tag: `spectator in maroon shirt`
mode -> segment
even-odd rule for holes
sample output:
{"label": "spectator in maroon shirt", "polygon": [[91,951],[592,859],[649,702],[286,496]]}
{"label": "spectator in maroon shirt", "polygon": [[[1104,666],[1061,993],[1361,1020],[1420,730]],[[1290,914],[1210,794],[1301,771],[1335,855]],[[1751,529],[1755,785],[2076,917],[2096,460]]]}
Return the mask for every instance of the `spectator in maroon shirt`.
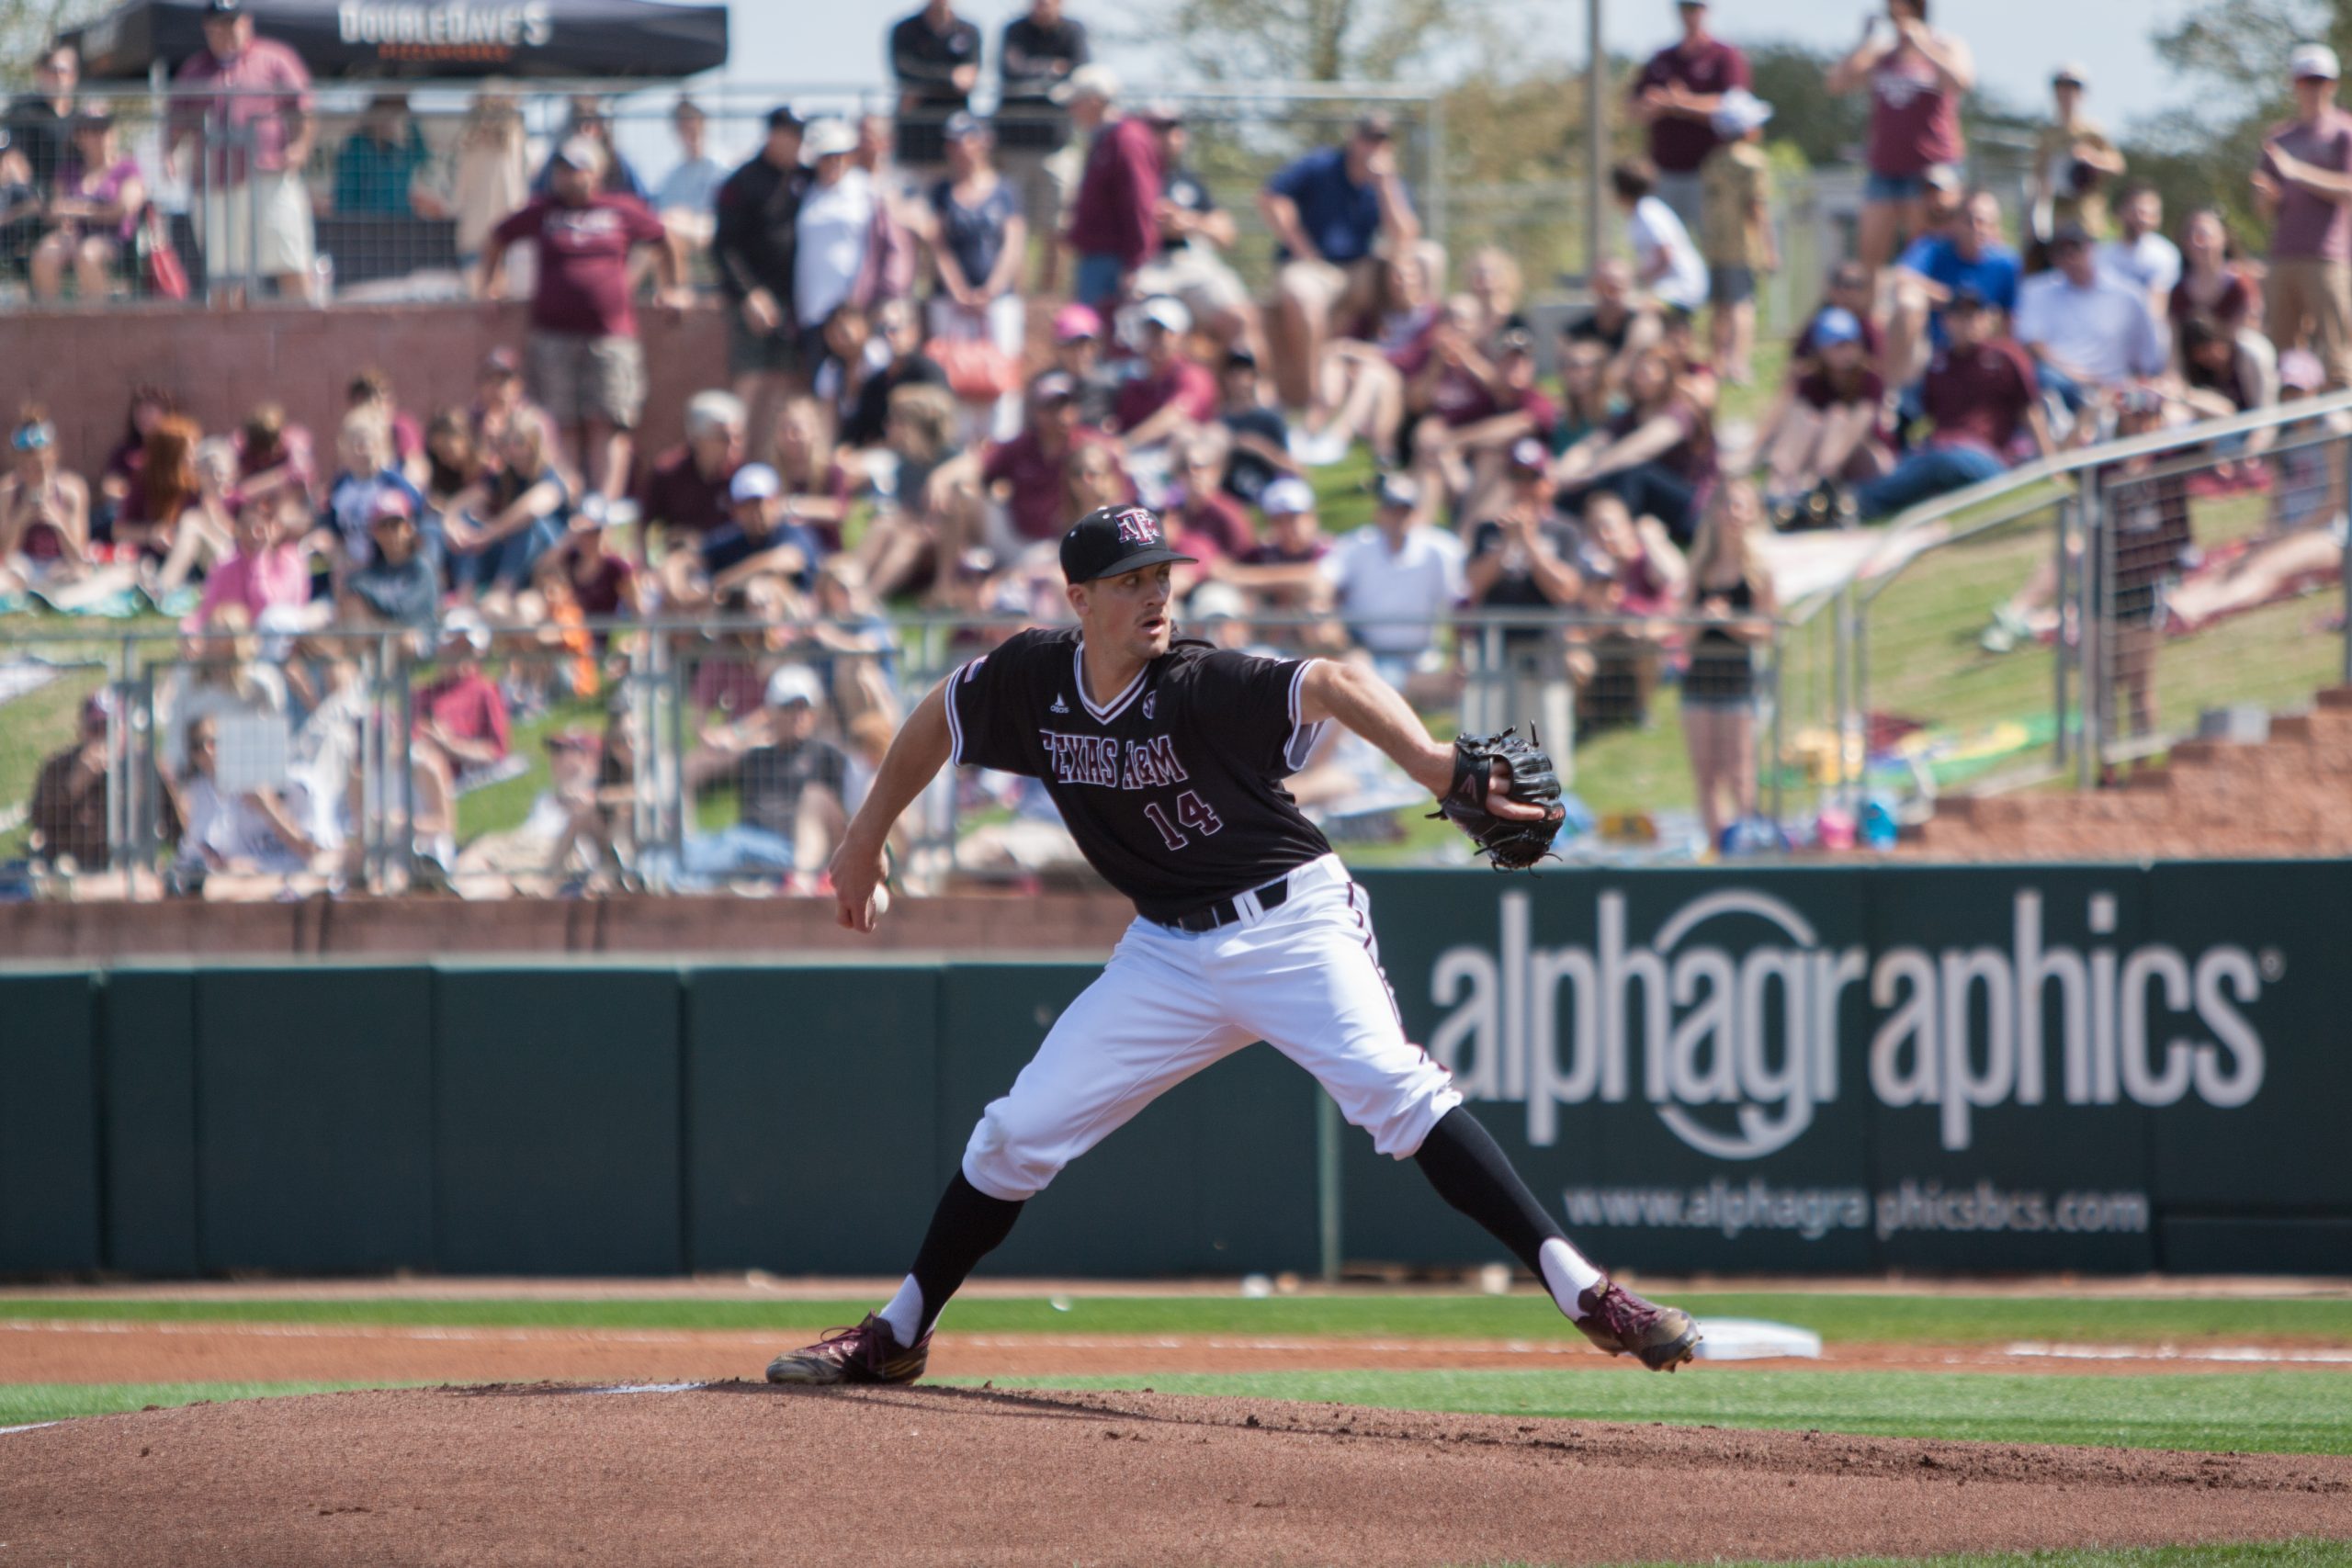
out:
{"label": "spectator in maroon shirt", "polygon": [[581,510],[592,521],[602,521],[607,498],[623,493],[645,395],[645,367],[631,294],[629,260],[639,246],[652,247],[662,308],[674,310],[687,303],[677,244],[658,217],[634,197],[599,191],[605,154],[598,142],[575,136],[560,145],[551,162],[551,189],[503,220],[490,233],[481,261],[479,293],[487,300],[500,298],[504,253],[515,242],[535,241],[538,264],[527,344],[533,393],[562,431],[573,468],[587,485]]}
{"label": "spectator in maroon shirt", "polygon": [[661,456],[647,471],[639,489],[639,557],[644,559],[648,543],[658,536],[669,546],[695,541],[729,521],[729,485],[745,457],[746,415],[743,401],[729,392],[712,390],[698,393],[688,400],[684,412],[685,442]]}
{"label": "spectator in maroon shirt", "polygon": [[1680,40],[1653,56],[1633,85],[1631,93],[1634,116],[1648,128],[1648,157],[1659,175],[1654,189],[1694,234],[1700,229],[1702,214],[1700,169],[1720,142],[1711,120],[1726,91],[1752,86],[1749,64],[1742,51],[1711,35],[1707,0],[1677,0],[1684,35]]}
{"label": "spectator in maroon shirt", "polygon": [[1834,307],[1815,321],[1815,364],[1794,382],[1792,398],[1777,427],[1759,446],[1768,454],[1771,478],[1766,508],[1777,517],[1792,511],[1827,481],[1864,482],[1886,475],[1894,467],[1891,406],[1886,383],[1869,359],[1860,321],[1851,312]]}
{"label": "spectator in maroon shirt", "polygon": [[2329,389],[2352,387],[2352,119],[2335,105],[2339,67],[2335,52],[2323,44],[2298,46],[2290,59],[2298,116],[2267,132],[2261,162],[2250,179],[2260,209],[2273,221],[2267,286],[2267,333],[2279,353],[2308,346],[2321,357]]}
{"label": "spectator in maroon shirt", "polygon": [[1049,372],[1031,385],[1027,426],[1012,440],[989,445],[981,462],[980,484],[996,505],[989,509],[988,546],[1001,558],[1009,559],[1032,545],[1057,540],[1071,518],[1067,517],[1070,460],[1079,450],[1108,443],[1102,434],[1080,423],[1074,402],[1074,388],[1068,376]]}
{"label": "spectator in maroon shirt", "polygon": [[1166,515],[1177,547],[1206,563],[1220,559],[1238,559],[1257,543],[1248,516],[1239,502],[1223,490],[1223,481],[1231,439],[1220,426],[1196,433],[1186,444],[1176,503]]}
{"label": "spectator in maroon shirt", "polygon": [[1119,435],[1131,459],[1141,453],[1158,453],[1216,416],[1219,394],[1216,375],[1190,355],[1186,339],[1192,326],[1191,313],[1180,300],[1163,296],[1146,301],[1140,308],[1139,345],[1140,371],[1123,384],[1114,400],[1112,430]]}
{"label": "spectator in maroon shirt", "polygon": [[1827,72],[1826,89],[1837,96],[1865,88],[1871,96],[1871,121],[1866,160],[1868,170],[1857,248],[1861,260],[1876,273],[1898,254],[1898,243],[1925,231],[1924,205],[1930,171],[1964,163],[1966,152],[1959,107],[1976,79],[1973,55],[1964,40],[1928,25],[1929,0],[1889,0],[1883,11],[1866,13],[1864,35],[1855,50]]}
{"label": "spectator in maroon shirt", "polygon": [[1091,64],[1074,72],[1067,85],[1074,124],[1092,135],[1082,171],[1069,208],[1062,239],[1074,255],[1073,289],[1077,301],[1102,310],[1117,303],[1130,275],[1155,256],[1159,244],[1159,210],[1163,192],[1162,144],[1157,125],[1169,115],[1155,110],[1114,118],[1109,111],[1117,93],[1117,77],[1106,67]]}
{"label": "spectator in maroon shirt", "polygon": [[1556,404],[1540,389],[1532,335],[1524,326],[1510,325],[1495,335],[1492,362],[1476,361],[1483,373],[1468,377],[1468,394],[1453,402],[1441,396],[1433,419],[1423,421],[1414,434],[1420,464],[1438,476],[1449,501],[1460,501],[1501,480],[1510,451],[1519,441],[1532,437],[1551,445],[1561,414]]}
{"label": "spectator in maroon shirt", "polygon": [[460,772],[492,766],[506,758],[512,742],[507,705],[495,682],[487,678],[480,662],[489,645],[489,631],[480,618],[461,611],[451,611],[444,620],[444,649],[457,653],[447,671],[427,685],[414,699],[413,741],[420,750],[429,747]]}
{"label": "spectator in maroon shirt", "polygon": [[1947,346],[1931,359],[1921,389],[1923,406],[1934,430],[1928,443],[1905,458],[1891,474],[1860,487],[1854,495],[1860,516],[1888,516],[1919,502],[1989,479],[2006,470],[2017,457],[2021,438],[2029,435],[2041,456],[2056,451],[2041,410],[2036,372],[2024,349],[1997,333],[1997,317],[1973,288],[1962,287],[1946,308]]}

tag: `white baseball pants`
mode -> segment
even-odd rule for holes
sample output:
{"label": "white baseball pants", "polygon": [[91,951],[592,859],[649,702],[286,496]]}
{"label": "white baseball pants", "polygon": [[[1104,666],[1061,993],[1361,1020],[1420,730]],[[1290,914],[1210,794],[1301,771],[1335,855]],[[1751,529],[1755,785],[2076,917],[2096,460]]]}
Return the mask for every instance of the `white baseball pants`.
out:
{"label": "white baseball pants", "polygon": [[1204,934],[1181,932],[1139,918],[1127,929],[1103,973],[1063,1012],[1007,1094],[989,1104],[967,1144],[961,1168],[974,1188],[1001,1201],[1023,1201],[1045,1188],[1061,1169],[1181,1081],[1258,1040],[1265,1040],[1315,1077],[1351,1123],[1372,1133],[1378,1151],[1401,1160],[1413,1155],[1436,1122],[1463,1100],[1447,1072],[1407,1039],[1377,954],[1366,896],[1332,855],[1295,870],[1285,903],[1262,912],[1245,896],[1242,919]]}

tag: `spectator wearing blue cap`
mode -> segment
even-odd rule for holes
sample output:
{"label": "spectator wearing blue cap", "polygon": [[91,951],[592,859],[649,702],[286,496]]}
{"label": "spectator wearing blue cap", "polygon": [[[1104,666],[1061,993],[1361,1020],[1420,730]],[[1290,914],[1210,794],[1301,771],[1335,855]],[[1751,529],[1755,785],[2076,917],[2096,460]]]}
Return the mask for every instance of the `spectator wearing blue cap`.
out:
{"label": "spectator wearing blue cap", "polygon": [[1771,212],[1773,191],[1770,164],[1762,147],[1763,128],[1773,116],[1773,107],[1742,86],[1723,94],[1711,119],[1720,144],[1702,167],[1702,245],[1709,271],[1709,296],[1712,305],[1711,335],[1715,363],[1726,380],[1744,387],[1751,380],[1758,274],[1777,272],[1780,261]]}
{"label": "spectator wearing blue cap", "polygon": [[[1870,364],[1860,320],[1848,310],[1833,306],[1815,321],[1815,364],[1795,380],[1791,399],[1778,426],[1760,446],[1769,456],[1768,512],[1784,525],[1803,513],[1807,496],[1827,493],[1832,481],[1861,483],[1885,475],[1894,468],[1894,401],[1883,376]],[[1834,515],[1815,517],[1819,521],[1843,521]]]}

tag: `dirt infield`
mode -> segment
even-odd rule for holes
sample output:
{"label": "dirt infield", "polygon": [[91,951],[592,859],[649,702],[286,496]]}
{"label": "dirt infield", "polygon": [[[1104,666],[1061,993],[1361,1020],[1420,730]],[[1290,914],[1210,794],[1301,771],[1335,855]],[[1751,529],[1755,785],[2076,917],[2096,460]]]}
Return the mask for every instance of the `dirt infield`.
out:
{"label": "dirt infield", "polygon": [[1412,1565],[1502,1560],[1555,1562],[2012,1549],[2352,1535],[2352,1459],[2125,1452],[1421,1414],[1137,1393],[1027,1393],[938,1388],[787,1393],[748,1382],[631,1392],[522,1386],[323,1395],[108,1416],[0,1436],[0,1531],[11,1560],[160,1564],[708,1562],[712,1563],[1330,1562]]}
{"label": "dirt infield", "polygon": [[[0,1383],[270,1382],[497,1382],[584,1381],[715,1381],[755,1375],[771,1356],[806,1335],[725,1331],[532,1328],[272,1323],[0,1319]],[[1566,1329],[1558,1338],[1535,1340],[1366,1339],[1186,1335],[940,1335],[930,1363],[934,1375],[966,1377],[1437,1370],[1636,1369],[1629,1359],[1604,1358]],[[2018,1372],[2080,1375],[2219,1372],[2276,1368],[2352,1373],[2352,1348],[2247,1340],[2222,1347],[1832,1344],[1821,1359],[1721,1364],[1843,1370]]]}

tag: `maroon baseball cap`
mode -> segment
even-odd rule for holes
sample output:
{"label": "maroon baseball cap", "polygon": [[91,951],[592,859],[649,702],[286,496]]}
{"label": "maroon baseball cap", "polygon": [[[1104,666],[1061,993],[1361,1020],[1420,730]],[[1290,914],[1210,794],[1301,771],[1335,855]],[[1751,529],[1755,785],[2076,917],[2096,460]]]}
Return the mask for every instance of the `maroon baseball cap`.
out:
{"label": "maroon baseball cap", "polygon": [[1176,551],[1168,545],[1164,524],[1159,514],[1139,504],[1096,508],[1074,525],[1063,537],[1058,554],[1067,582],[1080,583],[1167,562],[1192,562],[1197,558]]}
{"label": "maroon baseball cap", "polygon": [[494,375],[503,377],[521,375],[522,367],[520,357],[511,347],[500,346],[488,351],[481,362],[479,374],[485,377]]}

